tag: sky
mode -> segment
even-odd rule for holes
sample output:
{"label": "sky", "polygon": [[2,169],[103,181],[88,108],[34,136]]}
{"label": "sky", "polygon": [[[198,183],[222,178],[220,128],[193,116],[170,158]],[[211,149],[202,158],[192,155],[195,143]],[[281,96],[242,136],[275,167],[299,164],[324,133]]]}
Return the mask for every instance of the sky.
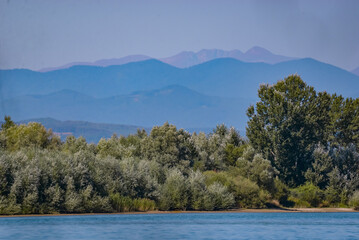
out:
{"label": "sky", "polygon": [[76,61],[95,61],[101,59],[122,57],[133,54],[142,54],[157,58],[170,56],[183,51],[198,51],[202,49],[247,50],[254,46],[261,46],[277,54],[293,57],[309,57],[350,70],[359,67],[359,0],[318,0],[314,1],[276,0],[254,0],[248,1],[234,0],[182,0],[122,0],[118,1],[78,0],[0,0],[0,69],[25,68],[36,70],[47,67],[53,67]]}

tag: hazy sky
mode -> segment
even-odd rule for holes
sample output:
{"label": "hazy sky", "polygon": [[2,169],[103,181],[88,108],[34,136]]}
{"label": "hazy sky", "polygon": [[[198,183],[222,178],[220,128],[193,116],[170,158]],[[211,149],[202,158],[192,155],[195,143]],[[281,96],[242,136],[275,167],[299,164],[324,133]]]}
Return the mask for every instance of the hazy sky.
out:
{"label": "hazy sky", "polygon": [[187,1],[167,0],[148,0],[144,1],[124,0],[115,1],[79,0],[68,1],[64,0],[0,0],[0,69],[23,68],[37,69],[65,64],[76,61],[93,61],[105,58],[115,58],[133,54],[143,54],[155,57],[166,57],[184,50],[196,51],[206,48],[217,48],[227,50],[237,49],[245,51],[254,46],[261,46],[275,53],[295,57],[310,57],[351,70],[359,66],[359,0],[321,1],[317,0],[303,1],[264,1],[194,0]]}

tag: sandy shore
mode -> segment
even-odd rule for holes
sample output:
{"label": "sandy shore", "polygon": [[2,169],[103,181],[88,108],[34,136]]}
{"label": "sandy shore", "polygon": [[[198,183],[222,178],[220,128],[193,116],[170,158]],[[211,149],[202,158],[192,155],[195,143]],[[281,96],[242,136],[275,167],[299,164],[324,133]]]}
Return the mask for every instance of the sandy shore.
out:
{"label": "sandy shore", "polygon": [[70,214],[41,214],[19,215],[0,215],[0,217],[31,217],[52,216],[69,216],[92,215],[102,215],[125,214],[163,214],[186,213],[278,213],[282,212],[305,213],[317,213],[321,212],[325,213],[336,212],[358,212],[351,208],[280,208],[276,209],[235,209],[223,211],[159,211],[137,212],[132,212],[110,213],[92,213]]}

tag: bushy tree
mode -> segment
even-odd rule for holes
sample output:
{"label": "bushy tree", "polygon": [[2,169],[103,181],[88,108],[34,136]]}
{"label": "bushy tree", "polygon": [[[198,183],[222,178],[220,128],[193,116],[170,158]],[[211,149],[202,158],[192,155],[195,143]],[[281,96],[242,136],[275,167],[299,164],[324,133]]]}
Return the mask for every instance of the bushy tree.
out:
{"label": "bushy tree", "polygon": [[194,147],[196,151],[195,159],[195,167],[203,171],[210,170],[225,170],[229,166],[234,166],[238,157],[240,157],[243,152],[245,144],[244,140],[240,136],[238,132],[233,128],[228,128],[223,124],[216,127],[211,134],[207,137],[204,133],[200,133],[192,136]]}
{"label": "bushy tree", "polygon": [[192,166],[193,166],[193,149],[190,140],[191,135],[187,132],[182,129],[178,130],[175,126],[166,123],[162,126],[153,128],[149,136],[145,138],[141,141],[141,147],[142,156],[147,159],[152,160],[159,162],[162,166],[171,167],[175,167],[179,168],[183,170]]}
{"label": "bushy tree", "polygon": [[234,196],[228,189],[228,188],[219,182],[215,181],[207,186],[206,183],[206,176],[201,173],[202,172],[197,171],[191,173],[188,178],[190,193],[190,209],[197,210],[215,210],[232,208],[235,204]]}
{"label": "bushy tree", "polygon": [[2,124],[1,125],[1,130],[4,131],[5,131],[10,128],[16,126],[16,124],[12,121],[10,116],[5,116],[4,119],[5,122]]}
{"label": "bushy tree", "polygon": [[206,195],[205,196],[205,210],[216,210],[227,209],[232,207],[235,206],[235,200],[233,194],[228,191],[227,187],[223,186],[222,184],[218,182],[214,182],[214,183],[208,186],[208,190]]}
{"label": "bushy tree", "polygon": [[326,93],[316,93],[313,87],[308,86],[298,75],[292,75],[273,85],[261,85],[258,94],[260,100],[256,105],[249,108],[247,114],[249,118],[247,130],[247,136],[255,149],[263,153],[265,158],[269,159],[281,173],[280,178],[292,186],[296,186],[304,182],[304,172],[311,166],[311,153],[315,144],[321,143],[326,144],[328,137],[328,130],[331,120],[329,112],[331,101],[330,95]]}
{"label": "bushy tree", "polygon": [[183,175],[178,169],[173,169],[168,172],[168,175],[166,181],[162,187],[160,198],[160,206],[159,204],[161,210],[172,210],[176,209],[181,210],[186,210],[188,206],[189,200],[189,187],[187,179]]}
{"label": "bushy tree", "polygon": [[126,138],[122,136],[119,138],[115,134],[109,139],[107,139],[101,138],[96,147],[96,150],[99,155],[104,157],[107,156],[112,156],[118,159],[128,158],[131,157],[140,156],[140,138],[136,136],[132,135],[127,138]]}
{"label": "bushy tree", "polygon": [[242,157],[237,160],[238,171],[242,176],[247,178],[256,183],[261,187],[271,192],[275,192],[275,186],[274,181],[275,177],[279,172],[274,168],[269,160],[263,158],[261,154],[255,152],[254,148],[248,146],[244,152]]}
{"label": "bushy tree", "polygon": [[254,182],[246,178],[241,176],[237,171],[227,172],[220,172],[208,171],[203,174],[206,176],[206,182],[207,186],[211,186],[212,184],[219,183],[228,189],[229,192],[233,194],[235,201],[235,206],[238,207],[251,208],[255,208],[264,207],[266,202],[270,198],[266,191],[261,190],[259,186]]}
{"label": "bushy tree", "polygon": [[189,186],[190,192],[190,205],[191,209],[196,210],[202,210],[207,208],[206,203],[207,187],[205,181],[205,177],[201,172],[197,170],[198,171],[192,171],[189,176],[188,179]]}
{"label": "bushy tree", "polygon": [[298,207],[318,207],[322,202],[324,198],[324,192],[318,187],[311,183],[307,182],[307,183],[292,190],[292,196],[294,196],[290,199],[293,200]]}
{"label": "bushy tree", "polygon": [[332,98],[332,105],[331,109],[332,121],[332,132],[330,140],[332,145],[346,147],[353,143],[358,149],[359,145],[359,98],[355,99],[350,98],[346,98],[334,94]]}
{"label": "bushy tree", "polygon": [[359,189],[359,155],[354,144],[351,144],[347,147],[341,147],[333,149],[332,157],[335,168],[336,169],[332,170],[336,172],[332,174],[332,182],[335,178],[339,185],[350,193],[354,192],[355,190]]}
{"label": "bushy tree", "polygon": [[313,152],[313,158],[314,160],[312,164],[312,167],[307,170],[305,174],[305,178],[310,182],[319,187],[323,189],[327,187],[329,183],[329,174],[333,169],[333,161],[330,155],[330,151],[325,150],[323,146],[319,145],[320,146],[317,146]]}
{"label": "bushy tree", "polygon": [[39,123],[33,122],[28,123],[27,125],[23,124],[18,126],[13,124],[9,121],[5,122],[2,132],[5,136],[5,141],[6,149],[10,151],[15,151],[19,150],[23,148],[33,148],[37,149],[50,148],[58,148],[61,142],[59,137],[53,134],[51,128],[49,131],[45,129],[45,127]]}

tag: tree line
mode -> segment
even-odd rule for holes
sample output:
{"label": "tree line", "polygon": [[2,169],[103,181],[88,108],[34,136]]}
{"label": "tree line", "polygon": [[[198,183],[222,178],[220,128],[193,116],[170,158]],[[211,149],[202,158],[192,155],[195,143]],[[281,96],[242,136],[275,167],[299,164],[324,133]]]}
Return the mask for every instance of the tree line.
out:
{"label": "tree line", "polygon": [[107,212],[163,210],[216,210],[236,208],[293,207],[324,207],[335,206],[359,208],[359,100],[315,91],[313,87],[309,86],[298,75],[292,75],[272,85],[261,85],[258,91],[259,102],[249,107],[247,113],[249,119],[245,139],[234,129],[219,124],[210,134],[198,133],[191,134],[168,123],[154,127],[149,133],[139,129],[137,133],[126,137],[113,135],[110,139],[102,139],[96,144],[90,144],[82,137],[77,138],[70,136],[63,142],[50,130],[45,129],[40,123],[32,123],[17,125],[7,116],[1,127],[0,136],[0,214],[62,213]]}

